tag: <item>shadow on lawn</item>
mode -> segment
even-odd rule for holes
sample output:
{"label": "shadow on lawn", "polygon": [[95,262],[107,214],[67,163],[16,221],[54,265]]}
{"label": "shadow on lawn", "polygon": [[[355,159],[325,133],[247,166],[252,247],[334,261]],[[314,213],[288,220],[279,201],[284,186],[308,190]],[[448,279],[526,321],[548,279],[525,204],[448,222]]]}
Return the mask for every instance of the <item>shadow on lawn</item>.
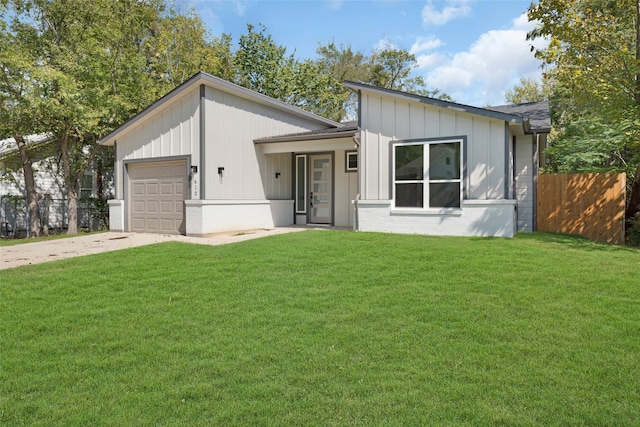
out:
{"label": "shadow on lawn", "polygon": [[640,255],[640,249],[632,247],[594,242],[594,241],[575,235],[555,233],[544,233],[536,232],[534,233],[518,233],[515,238],[519,240],[526,240],[546,243],[550,243],[564,245],[573,248],[584,250],[609,252],[621,251],[635,253]]}

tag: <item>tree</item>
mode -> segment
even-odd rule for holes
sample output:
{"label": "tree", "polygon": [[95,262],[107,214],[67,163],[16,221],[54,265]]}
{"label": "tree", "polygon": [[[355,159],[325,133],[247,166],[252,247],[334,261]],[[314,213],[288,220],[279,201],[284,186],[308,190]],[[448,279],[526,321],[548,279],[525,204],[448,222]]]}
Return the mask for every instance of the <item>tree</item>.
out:
{"label": "tree", "polygon": [[554,171],[622,171],[627,173],[630,183],[628,195],[627,219],[633,218],[640,206],[640,0],[542,0],[531,5],[528,14],[530,20],[536,20],[539,26],[528,34],[529,38],[545,37],[549,39],[549,46],[535,51],[536,56],[541,59],[553,77],[555,84],[553,103],[555,126],[547,151]]}
{"label": "tree", "polygon": [[[39,196],[36,189],[32,162],[29,152],[29,145],[27,136],[42,130],[37,115],[33,115],[34,109],[33,105],[37,100],[38,95],[27,82],[34,71],[33,66],[23,54],[24,50],[24,40],[16,37],[7,30],[6,22],[2,21],[0,25],[0,136],[11,136],[15,139],[20,158],[20,165],[24,178],[27,208],[29,219],[29,237],[39,237],[41,230],[41,221],[39,205]],[[6,12],[7,4],[0,4],[0,11]]]}
{"label": "tree", "polygon": [[505,99],[508,104],[518,104],[543,101],[544,100],[549,100],[553,94],[553,85],[551,77],[544,77],[541,81],[522,77],[519,82],[519,83],[505,93]]}
{"label": "tree", "polygon": [[340,120],[343,115],[342,105],[347,93],[341,82],[337,80],[317,63],[309,60],[300,62],[291,54],[287,54],[286,47],[279,45],[273,40],[271,35],[266,33],[266,27],[262,25],[258,31],[251,25],[247,25],[248,33],[240,36],[238,49],[234,54],[232,62],[235,72],[235,82],[240,85],[263,94],[334,120]]}
{"label": "tree", "polygon": [[[12,93],[8,102],[3,102],[15,117],[31,117],[22,113],[28,108],[35,119],[28,122],[31,133],[39,126],[53,135],[60,161],[60,168],[67,195],[69,234],[77,233],[77,208],[81,179],[98,151],[97,139],[203,68],[213,72],[224,72],[225,48],[231,46],[228,38],[210,41],[202,23],[192,12],[180,15],[165,6],[164,0],[75,0],[71,2],[60,0],[13,0],[9,3],[13,18],[3,35],[22,42],[16,46],[16,56],[29,66],[22,80],[28,93],[33,93],[30,104]],[[8,76],[20,72],[19,63],[8,63]],[[12,131],[20,131],[19,122],[10,124]]]}
{"label": "tree", "polygon": [[277,99],[285,100],[293,93],[293,81],[294,69],[296,61],[293,55],[287,55],[286,47],[278,45],[274,42],[270,34],[265,34],[267,28],[262,24],[257,32],[254,26],[249,24],[247,27],[248,33],[240,36],[238,49],[235,54],[234,61],[236,75],[235,79],[237,83],[244,87]]}
{"label": "tree", "polygon": [[417,67],[417,62],[414,55],[405,50],[388,46],[383,49],[374,52],[371,57],[370,74],[370,83],[378,87],[415,93],[415,91],[426,86],[422,77],[411,77],[412,70]]}

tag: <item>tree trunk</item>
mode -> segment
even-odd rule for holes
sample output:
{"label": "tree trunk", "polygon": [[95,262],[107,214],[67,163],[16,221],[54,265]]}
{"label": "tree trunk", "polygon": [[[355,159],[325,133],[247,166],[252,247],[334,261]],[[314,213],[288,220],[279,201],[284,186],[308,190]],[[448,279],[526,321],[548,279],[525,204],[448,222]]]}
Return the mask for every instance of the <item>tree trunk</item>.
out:
{"label": "tree trunk", "polygon": [[59,143],[62,162],[63,173],[67,196],[67,217],[68,223],[67,234],[77,234],[78,232],[77,216],[78,188],[78,180],[76,174],[71,171],[71,161],[69,157],[69,137],[66,133],[61,136]]}
{"label": "tree trunk", "polygon": [[38,195],[35,188],[35,181],[33,173],[32,162],[29,156],[26,143],[22,135],[14,135],[17,144],[21,160],[26,192],[26,200],[29,217],[29,237],[36,237],[40,236],[41,222],[38,200]]}
{"label": "tree trunk", "polygon": [[634,217],[640,210],[640,164],[638,164],[633,182],[632,183],[625,214],[625,218],[628,220]]}
{"label": "tree trunk", "polygon": [[636,82],[636,89],[635,98],[636,102],[640,107],[640,0],[638,0],[636,6],[636,76],[635,74]]}

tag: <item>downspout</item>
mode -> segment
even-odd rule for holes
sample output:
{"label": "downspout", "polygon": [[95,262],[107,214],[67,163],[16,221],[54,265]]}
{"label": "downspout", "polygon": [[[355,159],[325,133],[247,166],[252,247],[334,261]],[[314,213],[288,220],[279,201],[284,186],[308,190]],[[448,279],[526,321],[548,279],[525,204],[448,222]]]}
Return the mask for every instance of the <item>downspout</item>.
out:
{"label": "downspout", "polygon": [[[360,143],[359,128],[358,132],[354,134],[352,138],[357,147],[358,164],[357,171],[357,184],[359,190],[360,182],[360,172],[361,168],[360,151]],[[353,202],[354,206],[354,218],[353,231],[359,231],[359,211],[358,202],[360,198],[360,192],[358,191]]]}

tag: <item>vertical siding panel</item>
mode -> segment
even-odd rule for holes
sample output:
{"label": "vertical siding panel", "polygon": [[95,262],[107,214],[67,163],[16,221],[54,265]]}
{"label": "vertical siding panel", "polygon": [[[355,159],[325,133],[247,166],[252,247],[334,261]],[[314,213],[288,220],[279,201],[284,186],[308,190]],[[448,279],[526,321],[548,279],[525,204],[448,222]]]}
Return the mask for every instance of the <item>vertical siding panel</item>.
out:
{"label": "vertical siding panel", "polygon": [[[394,109],[392,117],[394,118],[394,127],[392,135],[394,139],[403,140],[409,139],[411,137],[410,126],[410,106],[408,102],[404,101],[394,101]],[[383,131],[385,135],[391,135],[387,133],[385,128]]]}
{"label": "vertical siding panel", "polygon": [[[191,141],[180,138],[179,128],[181,123],[186,121],[187,123],[192,120],[192,116],[183,117],[182,112],[182,104],[191,104],[191,96],[173,106],[170,111],[171,117],[169,136],[170,144],[173,145],[181,146],[181,154],[191,152],[191,151],[185,149],[185,143],[189,143]],[[156,147],[158,151],[158,156],[160,156],[161,147]]]}
{"label": "vertical siding panel", "polygon": [[488,183],[487,196],[491,199],[503,199],[505,194],[504,187],[504,174],[505,144],[504,140],[505,136],[504,123],[489,122],[489,132],[490,138],[487,142]]}
{"label": "vertical siding panel", "polygon": [[430,108],[423,107],[424,135],[427,138],[432,138],[436,137],[440,135],[439,118],[439,110]]}
{"label": "vertical siding panel", "polygon": [[410,125],[409,134],[409,138],[413,139],[420,138],[424,137],[424,109],[421,105],[417,104],[411,104],[410,107],[410,115],[409,119]]}
{"label": "vertical siding panel", "polygon": [[439,110],[439,130],[440,128],[439,136],[451,136],[455,135],[455,114],[444,110]]}
{"label": "vertical siding panel", "polygon": [[489,139],[487,125],[484,121],[474,119],[472,128],[469,132],[469,137],[468,142],[469,146],[468,150],[469,156],[468,169],[470,186],[469,193],[469,198],[474,199],[486,199],[488,195],[488,175],[487,171],[488,165],[488,153],[490,149],[488,145]]}
{"label": "vertical siding panel", "polygon": [[378,186],[379,166],[379,150],[381,130],[381,98],[373,95],[367,95],[369,118],[369,123],[366,159],[367,168],[365,180],[367,198],[375,200],[379,198]]}

